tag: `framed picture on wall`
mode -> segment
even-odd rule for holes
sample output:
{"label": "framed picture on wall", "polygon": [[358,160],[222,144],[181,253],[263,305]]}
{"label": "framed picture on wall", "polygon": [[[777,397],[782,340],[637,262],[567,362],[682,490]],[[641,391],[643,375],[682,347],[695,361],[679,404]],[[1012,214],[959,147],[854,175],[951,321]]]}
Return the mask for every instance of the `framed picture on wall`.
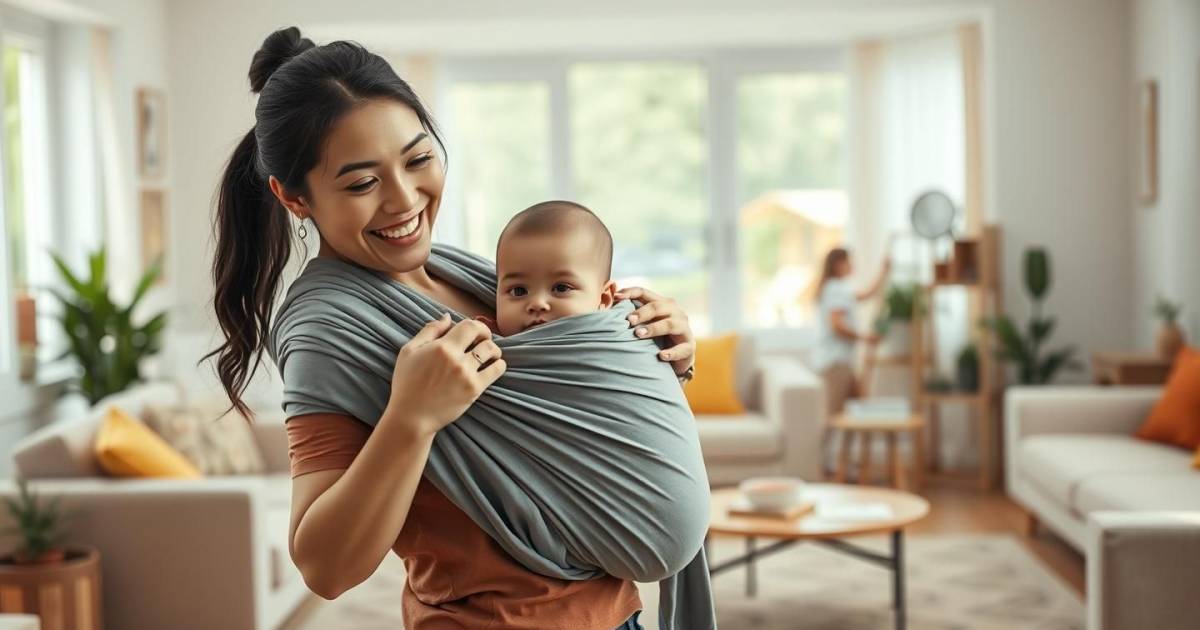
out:
{"label": "framed picture on wall", "polygon": [[1153,204],[1157,201],[1158,191],[1158,95],[1157,82],[1153,80],[1146,80],[1139,86],[1139,155],[1138,193],[1140,201],[1145,205]]}
{"label": "framed picture on wall", "polygon": [[142,267],[145,271],[157,259],[163,260],[163,267],[155,283],[155,286],[165,284],[166,207],[165,190],[153,188],[143,188],[140,193],[140,220]]}
{"label": "framed picture on wall", "polygon": [[145,179],[157,179],[163,177],[165,170],[165,96],[162,90],[144,87],[137,90],[137,132],[139,171],[140,176]]}

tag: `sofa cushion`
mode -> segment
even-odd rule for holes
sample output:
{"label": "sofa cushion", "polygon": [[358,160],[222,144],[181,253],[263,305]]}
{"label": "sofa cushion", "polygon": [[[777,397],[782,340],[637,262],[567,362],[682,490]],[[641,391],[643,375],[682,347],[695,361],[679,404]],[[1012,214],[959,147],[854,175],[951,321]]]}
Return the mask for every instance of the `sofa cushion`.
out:
{"label": "sofa cushion", "polygon": [[198,479],[202,476],[199,470],[181,454],[143,423],[115,406],[110,406],[105,419],[97,431],[95,445],[95,454],[100,467],[112,475],[122,477],[154,477]]}
{"label": "sofa cushion", "polygon": [[1172,473],[1188,470],[1189,453],[1178,448],[1141,440],[1128,435],[1098,434],[1042,434],[1025,438],[1018,446],[1018,468],[1021,474],[1049,496],[1067,506],[1075,506],[1075,493],[1080,483],[1094,476],[1118,473]]}
{"label": "sofa cushion", "polygon": [[1137,430],[1136,435],[1143,439],[1156,441],[1193,450],[1200,447],[1200,351],[1185,346],[1176,356],[1170,375],[1160,399],[1154,406],[1141,427]]}
{"label": "sofa cushion", "polygon": [[222,409],[189,405],[175,406],[149,404],[143,409],[142,420],[168,443],[191,461],[205,475],[262,474],[266,466],[248,421],[237,413],[222,414]]}
{"label": "sofa cushion", "polygon": [[88,477],[103,475],[96,463],[93,448],[96,432],[111,404],[136,416],[147,403],[174,404],[182,400],[183,390],[173,382],[160,381],[140,384],[105,398],[77,417],[61,418],[25,437],[12,447],[11,454],[16,472],[20,477],[29,479],[48,478]]}
{"label": "sofa cushion", "polygon": [[697,416],[697,425],[703,454],[706,460],[715,459],[749,459],[778,456],[782,451],[782,437],[779,426],[767,421],[765,417],[757,414]]}
{"label": "sofa cushion", "polygon": [[1107,474],[1103,473],[1090,477],[1079,484],[1075,494],[1074,510],[1081,515],[1100,510],[1131,510],[1135,511],[1158,510],[1200,510],[1200,472],[1188,469],[1175,473],[1121,473]]}
{"label": "sofa cushion", "polygon": [[739,344],[739,337],[733,333],[716,337],[698,339],[695,343],[695,377],[684,385],[684,392],[691,410],[699,416],[718,415],[724,417],[744,414],[746,410],[741,402],[737,389],[736,351]]}

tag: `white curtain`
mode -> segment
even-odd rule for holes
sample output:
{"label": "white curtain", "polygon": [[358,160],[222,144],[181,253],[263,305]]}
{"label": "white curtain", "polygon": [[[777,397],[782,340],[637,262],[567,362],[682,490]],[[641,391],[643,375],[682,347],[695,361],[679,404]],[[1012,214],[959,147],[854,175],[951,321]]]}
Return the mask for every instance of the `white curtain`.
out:
{"label": "white curtain", "polygon": [[[936,248],[910,231],[912,202],[923,192],[934,189],[946,193],[959,209],[954,232],[962,236],[966,227],[967,149],[962,32],[953,30],[859,43],[853,48],[851,67],[852,78],[851,220],[848,239],[854,251],[858,284],[864,285],[873,279],[884,256],[890,254],[894,262],[893,282],[930,281],[934,257],[948,248],[948,240]],[[953,380],[954,359],[971,337],[967,297],[962,290],[939,289],[934,310],[938,372]],[[943,462],[948,466],[965,465],[975,454],[969,443],[971,427],[958,409],[946,407],[943,414]],[[909,395],[910,381],[907,371],[879,369],[873,379],[871,395]],[[863,315],[874,315],[874,309],[868,306]]]}

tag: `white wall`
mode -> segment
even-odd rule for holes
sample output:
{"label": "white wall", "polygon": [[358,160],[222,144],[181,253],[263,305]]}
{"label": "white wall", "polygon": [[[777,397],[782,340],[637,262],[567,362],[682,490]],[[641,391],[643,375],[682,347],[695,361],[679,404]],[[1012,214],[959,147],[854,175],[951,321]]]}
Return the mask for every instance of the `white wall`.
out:
{"label": "white wall", "polygon": [[1075,343],[1085,350],[1130,347],[1134,331],[1128,301],[1133,289],[1129,170],[1129,52],[1128,5],[1122,0],[984,0],[949,4],[932,0],[746,0],[732,13],[727,1],[700,0],[647,3],[628,0],[581,4],[537,0],[444,2],[364,0],[348,11],[348,3],[267,0],[249,5],[229,0],[200,3],[172,0],[168,10],[171,159],[175,172],[173,251],[180,261],[176,323],[192,331],[211,331],[209,265],[210,204],[221,169],[238,138],[252,126],[253,99],[245,76],[253,53],[270,30],[294,24],[311,33],[344,33],[351,38],[393,33],[394,49],[430,52],[463,47],[452,35],[460,23],[464,33],[485,33],[507,47],[537,47],[536,30],[520,26],[532,20],[555,25],[552,47],[565,41],[612,42],[611,31],[588,26],[588,19],[604,17],[602,25],[654,23],[659,43],[675,39],[696,47],[695,31],[717,33],[717,29],[688,27],[734,20],[741,28],[721,31],[720,44],[735,45],[729,33],[743,33],[744,44],[799,44],[802,37],[816,37],[824,20],[842,27],[865,15],[885,15],[904,28],[976,14],[984,25],[986,77],[986,213],[1004,226],[1005,296],[1009,311],[1023,319],[1027,311],[1020,276],[1020,253],[1027,245],[1044,245],[1054,254],[1055,282],[1047,308],[1059,317],[1058,343]]}
{"label": "white wall", "polygon": [[[1195,241],[1200,231],[1200,104],[1200,4],[1192,0],[1135,0],[1132,5],[1134,31],[1132,77],[1126,88],[1126,98],[1133,104],[1140,82],[1151,78],[1158,82],[1159,114],[1159,194],[1156,203],[1145,205],[1136,200],[1137,185],[1131,186],[1130,213],[1135,219],[1135,290],[1131,316],[1139,346],[1150,347],[1157,324],[1149,309],[1158,293],[1183,302],[1185,308],[1180,322],[1192,343],[1200,338],[1200,250]],[[1131,154],[1137,155],[1141,149],[1137,136],[1131,134]],[[1139,111],[1131,109],[1131,130],[1138,123]]]}

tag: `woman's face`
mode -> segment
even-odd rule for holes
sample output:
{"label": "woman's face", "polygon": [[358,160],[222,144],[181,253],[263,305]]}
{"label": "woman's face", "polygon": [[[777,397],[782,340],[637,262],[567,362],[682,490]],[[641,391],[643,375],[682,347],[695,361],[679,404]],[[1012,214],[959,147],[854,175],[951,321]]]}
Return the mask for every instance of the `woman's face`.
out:
{"label": "woman's face", "polygon": [[312,199],[305,200],[322,239],[319,255],[340,257],[367,267],[395,275],[415,270],[425,263],[430,253],[432,228],[438,212],[444,184],[444,170],[431,137],[411,108],[393,100],[375,99],[355,108],[340,119],[331,130],[322,152],[321,161],[305,176]]}
{"label": "woman's face", "polygon": [[835,264],[835,272],[838,277],[846,277],[850,275],[853,269],[850,256],[846,256],[840,260]]}

